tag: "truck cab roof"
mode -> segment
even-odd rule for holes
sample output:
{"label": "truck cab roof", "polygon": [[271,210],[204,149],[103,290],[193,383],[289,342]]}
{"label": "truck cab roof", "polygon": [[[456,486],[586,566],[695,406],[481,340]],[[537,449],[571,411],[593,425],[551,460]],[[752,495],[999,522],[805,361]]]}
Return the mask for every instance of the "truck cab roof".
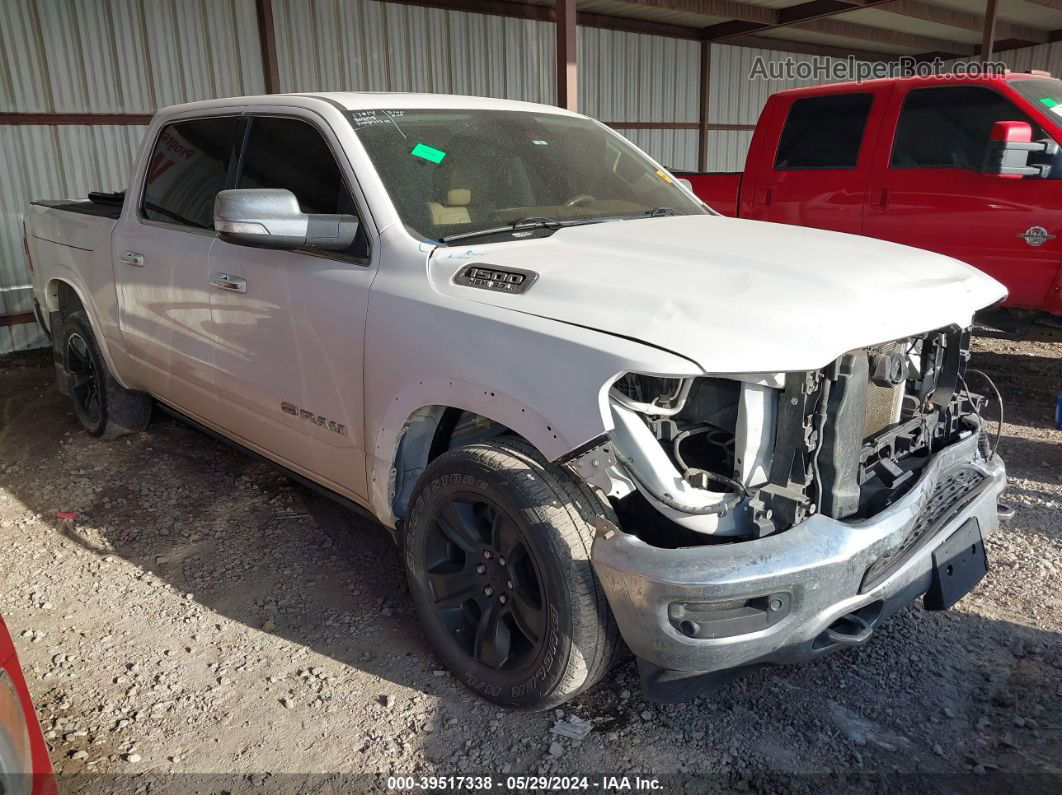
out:
{"label": "truck cab roof", "polygon": [[1015,80],[1041,79],[1046,80],[1056,79],[1051,75],[1041,72],[1008,72],[1002,76],[946,75],[930,77],[921,77],[883,78],[861,81],[850,81],[790,89],[778,92],[772,97],[809,96],[846,92],[889,85],[905,86],[910,85],[928,86],[933,85],[953,85],[967,83],[973,83],[983,85],[1000,84]]}
{"label": "truck cab roof", "polygon": [[230,108],[234,105],[287,105],[305,107],[316,101],[323,101],[344,111],[399,109],[505,110],[544,113],[557,115],[576,116],[581,115],[555,106],[520,101],[463,95],[404,92],[309,92],[242,96],[180,104],[159,109],[158,113],[168,115],[192,111],[208,111],[214,109]]}

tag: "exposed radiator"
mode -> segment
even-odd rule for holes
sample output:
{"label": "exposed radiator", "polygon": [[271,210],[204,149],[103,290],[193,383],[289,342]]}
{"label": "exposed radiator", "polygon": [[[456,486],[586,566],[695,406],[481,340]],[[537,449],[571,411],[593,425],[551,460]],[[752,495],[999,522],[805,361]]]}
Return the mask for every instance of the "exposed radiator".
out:
{"label": "exposed radiator", "polygon": [[[900,420],[904,386],[900,385],[885,387],[869,382],[867,386],[866,401],[866,409],[863,433],[863,439],[868,438]],[[872,350],[887,353],[897,349],[902,352],[906,349],[907,341],[898,341],[874,347]]]}

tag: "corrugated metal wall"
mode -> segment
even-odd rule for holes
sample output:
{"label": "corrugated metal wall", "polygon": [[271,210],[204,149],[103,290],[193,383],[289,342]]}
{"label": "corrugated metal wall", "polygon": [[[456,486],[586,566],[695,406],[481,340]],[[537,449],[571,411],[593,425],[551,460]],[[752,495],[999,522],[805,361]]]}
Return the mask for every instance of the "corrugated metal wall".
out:
{"label": "corrugated metal wall", "polygon": [[156,0],[146,3],[129,0],[5,0],[0,5],[0,111],[35,112],[151,113],[158,107],[180,102],[264,91],[254,0]]}
{"label": "corrugated metal wall", "polygon": [[[697,42],[592,28],[578,28],[578,95],[580,111],[606,122],[697,122],[699,109],[699,72],[700,46]],[[627,129],[616,127],[618,131],[662,163],[672,168],[688,170],[697,167],[697,130]]]}
{"label": "corrugated metal wall", "polygon": [[[1012,71],[1026,72],[1032,69],[1045,70],[1057,77],[1062,75],[1062,41],[994,53],[992,60],[1001,61]],[[946,69],[958,61],[971,62],[977,60],[975,56],[970,58],[952,59],[944,61]]]}
{"label": "corrugated metal wall", "polygon": [[581,27],[578,31],[579,111],[604,121],[673,122],[697,122],[698,114],[700,46],[697,42],[607,30]]}
{"label": "corrugated metal wall", "polygon": [[273,3],[281,90],[420,91],[477,95],[550,103],[555,99],[553,25],[549,23],[363,0],[277,0]]}
{"label": "corrugated metal wall", "polygon": [[1056,76],[1062,75],[1062,41],[1060,41],[1005,52],[996,54],[993,59],[1001,60],[1013,71],[1028,71],[1032,69],[1045,70]]}

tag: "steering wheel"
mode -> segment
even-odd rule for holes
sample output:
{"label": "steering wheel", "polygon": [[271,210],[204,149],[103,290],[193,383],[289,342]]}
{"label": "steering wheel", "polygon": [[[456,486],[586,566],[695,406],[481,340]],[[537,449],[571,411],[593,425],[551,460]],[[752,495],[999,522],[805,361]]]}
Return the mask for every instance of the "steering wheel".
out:
{"label": "steering wheel", "polygon": [[583,193],[573,196],[564,203],[564,207],[569,208],[583,206],[591,202],[596,201],[596,198],[592,195]]}

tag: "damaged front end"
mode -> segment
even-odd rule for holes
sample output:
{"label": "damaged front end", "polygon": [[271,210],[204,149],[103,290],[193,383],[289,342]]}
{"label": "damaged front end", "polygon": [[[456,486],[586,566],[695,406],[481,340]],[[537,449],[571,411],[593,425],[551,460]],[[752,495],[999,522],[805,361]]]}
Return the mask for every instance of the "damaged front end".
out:
{"label": "damaged front end", "polygon": [[614,382],[608,395],[615,428],[610,437],[572,459],[568,466],[611,497],[625,529],[652,544],[667,547],[691,546],[719,540],[755,539],[784,531],[818,513],[840,520],[855,521],[874,516],[904,495],[936,452],[970,434],[982,435],[981,454],[989,453],[980,417],[987,400],[965,388],[965,372],[969,354],[969,330],[953,327],[848,352],[824,368],[806,372],[675,379],[629,374]]}
{"label": "damaged front end", "polygon": [[600,522],[591,557],[621,631],[637,659],[648,696],[671,701],[717,686],[758,665],[795,663],[867,641],[882,621],[924,593],[926,609],[947,609],[988,571],[983,542],[999,525],[998,499],[1006,484],[1005,468],[988,441],[982,416],[986,400],[965,387],[970,333],[956,326],[848,352],[825,367],[806,372],[671,379],[628,374],[608,391],[615,431],[570,460],[567,465],[610,498],[619,523]]}

